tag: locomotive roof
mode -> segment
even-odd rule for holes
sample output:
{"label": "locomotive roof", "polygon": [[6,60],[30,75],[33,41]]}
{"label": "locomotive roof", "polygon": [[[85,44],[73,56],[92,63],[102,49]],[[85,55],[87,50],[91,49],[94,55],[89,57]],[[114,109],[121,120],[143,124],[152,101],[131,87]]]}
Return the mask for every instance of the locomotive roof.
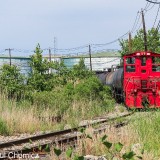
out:
{"label": "locomotive roof", "polygon": [[160,56],[160,53],[156,53],[149,51],[140,51],[138,52],[139,51],[132,53],[124,55],[123,57],[134,56]]}

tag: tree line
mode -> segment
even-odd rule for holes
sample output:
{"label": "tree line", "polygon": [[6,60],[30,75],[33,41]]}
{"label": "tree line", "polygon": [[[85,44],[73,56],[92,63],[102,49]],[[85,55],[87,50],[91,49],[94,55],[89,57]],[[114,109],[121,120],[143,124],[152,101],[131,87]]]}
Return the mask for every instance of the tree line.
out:
{"label": "tree line", "polygon": [[[132,52],[139,51],[143,51],[145,50],[144,43],[144,36],[143,29],[141,29],[135,34],[134,38],[133,36],[131,42],[129,42],[129,39],[123,39],[118,42],[120,42],[120,46],[121,48],[119,52],[120,52],[122,56],[126,54],[130,53],[129,48],[129,43],[131,43],[131,48]],[[158,30],[154,28],[152,28],[147,31],[147,45],[148,51],[151,51],[156,53],[160,53],[160,34]]]}
{"label": "tree line", "polygon": [[1,94],[4,93],[9,97],[7,98],[13,98],[19,100],[25,98],[30,97],[31,93],[35,92],[52,91],[55,87],[59,86],[63,86],[67,84],[69,82],[74,84],[87,78],[91,77],[95,74],[94,73],[87,69],[84,63],[84,58],[80,59],[80,60],[79,64],[73,66],[73,68],[68,68],[65,66],[63,61],[59,62],[48,61],[47,59],[43,59],[42,55],[42,51],[39,44],[38,44],[34,52],[36,52],[31,57],[31,59],[29,64],[32,69],[32,70],[27,77],[23,76],[20,72],[19,68],[17,66],[13,65],[4,64],[1,69],[0,76],[0,84]]}

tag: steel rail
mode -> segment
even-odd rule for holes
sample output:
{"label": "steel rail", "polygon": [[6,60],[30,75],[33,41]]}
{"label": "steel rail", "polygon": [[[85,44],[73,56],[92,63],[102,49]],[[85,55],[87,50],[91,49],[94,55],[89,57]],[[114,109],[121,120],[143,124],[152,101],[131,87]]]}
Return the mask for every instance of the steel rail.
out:
{"label": "steel rail", "polygon": [[93,122],[86,125],[84,125],[74,128],[58,131],[44,134],[34,136],[21,139],[17,140],[9,141],[4,143],[0,143],[0,149],[4,148],[18,145],[23,143],[27,143],[31,141],[33,142],[39,140],[48,138],[58,136],[67,134],[73,132],[75,132],[82,128],[86,128],[91,125],[95,125],[100,123],[104,123],[115,120],[120,118],[129,116],[133,114],[133,112],[129,113],[122,115],[118,117],[114,117],[109,119],[103,119],[96,122]]}
{"label": "steel rail", "polygon": [[[107,118],[109,119],[103,119],[96,122],[88,123],[90,124],[80,126],[80,127],[63,130],[61,131],[53,132],[45,134],[34,136],[21,139],[7,142],[5,143],[1,143],[0,146],[0,153],[5,151],[3,151],[4,147],[6,151],[5,154],[6,158],[9,155],[10,151],[7,151],[6,148],[12,147],[14,146],[21,145],[26,143],[38,141],[39,140],[48,139],[51,141],[52,142],[46,142],[40,145],[43,150],[46,146],[46,145],[61,144],[66,144],[66,143],[75,141],[83,135],[73,135],[68,137],[62,138],[64,137],[59,137],[70,133],[73,133],[78,131],[82,128],[86,128],[93,125],[100,124],[101,124],[112,121],[125,117],[132,115],[135,112],[131,112],[117,117]],[[19,150],[15,150],[11,152],[18,153],[27,153],[32,152],[37,149],[38,151],[39,146],[35,145],[28,148],[26,148]],[[4,159],[2,158],[0,158],[0,159]],[[48,138],[53,138],[51,139]]]}

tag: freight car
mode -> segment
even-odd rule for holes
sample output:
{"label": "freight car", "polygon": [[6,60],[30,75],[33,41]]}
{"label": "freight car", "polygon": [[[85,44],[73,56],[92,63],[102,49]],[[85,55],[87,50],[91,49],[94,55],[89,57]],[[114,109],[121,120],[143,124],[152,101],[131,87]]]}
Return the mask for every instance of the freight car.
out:
{"label": "freight car", "polygon": [[125,105],[130,108],[143,108],[147,105],[152,108],[159,108],[160,106],[160,54],[149,52],[137,52],[123,56],[123,65],[117,70],[106,74],[106,85],[108,85],[112,88],[112,92],[114,97],[117,101],[124,101]]}

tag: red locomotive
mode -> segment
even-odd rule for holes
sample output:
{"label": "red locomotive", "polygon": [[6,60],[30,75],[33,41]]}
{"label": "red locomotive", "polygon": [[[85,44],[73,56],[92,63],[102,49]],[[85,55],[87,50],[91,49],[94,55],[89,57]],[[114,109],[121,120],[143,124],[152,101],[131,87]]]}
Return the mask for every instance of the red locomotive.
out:
{"label": "red locomotive", "polygon": [[111,86],[113,94],[116,100],[123,100],[126,106],[130,108],[143,108],[147,105],[151,108],[156,108],[160,107],[160,54],[149,52],[137,52],[123,56],[123,67],[121,67],[117,70],[106,75],[106,84]]}

